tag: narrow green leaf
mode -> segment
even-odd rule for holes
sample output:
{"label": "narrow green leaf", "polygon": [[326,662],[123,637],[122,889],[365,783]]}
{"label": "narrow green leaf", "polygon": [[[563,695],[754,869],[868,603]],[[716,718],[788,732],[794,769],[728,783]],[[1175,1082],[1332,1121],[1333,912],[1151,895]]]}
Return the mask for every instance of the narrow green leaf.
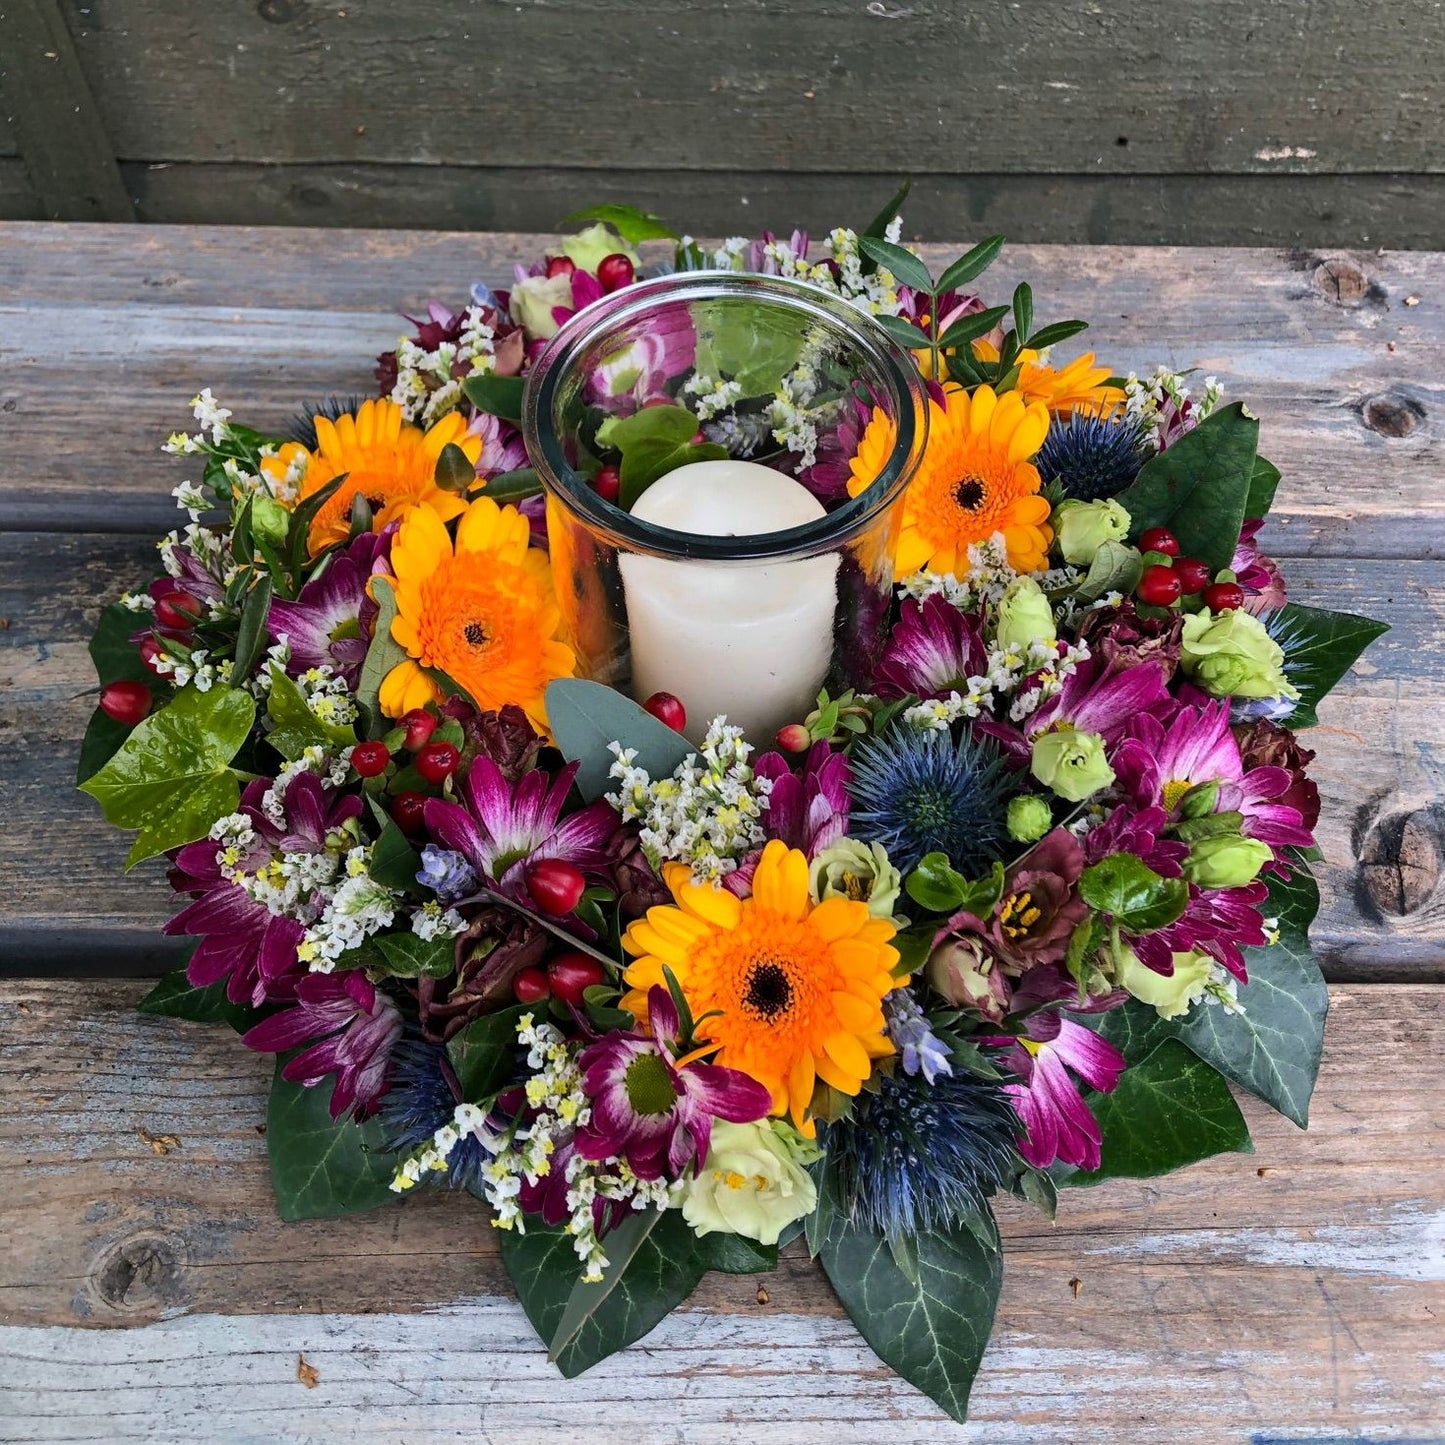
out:
{"label": "narrow green leaf", "polygon": [[602,203],[573,212],[563,219],[563,224],[573,224],[589,221],[599,221],[611,226],[623,240],[634,245],[644,241],[656,239],[677,239],[677,234],[657,215],[629,205],[613,203]]}
{"label": "narrow green leaf", "polygon": [[390,1203],[399,1197],[389,1189],[395,1163],[383,1146],[381,1125],[374,1119],[360,1126],[348,1119],[333,1122],[328,1111],[334,1083],[328,1080],[309,1088],[282,1078],[283,1060],[278,1057],[267,1113],[267,1145],[279,1215],[286,1221],[337,1216]]}
{"label": "narrow green leaf", "polygon": [[1009,307],[998,306],[964,316],[950,325],[940,339],[940,347],[951,350],[969,343],[986,334],[1008,314]]}
{"label": "narrow green leaf", "polygon": [[919,258],[902,246],[877,237],[864,236],[859,238],[859,249],[880,266],[886,268],[898,282],[920,292],[928,294],[934,290],[932,278],[926,266]]}
{"label": "narrow green leaf", "polygon": [[1022,282],[1017,285],[1013,296],[1012,307],[1015,334],[1021,338],[1027,338],[1032,328],[1033,314],[1033,300],[1031,288]]}
{"label": "narrow green leaf", "polygon": [[495,475],[485,480],[485,495],[501,505],[513,503],[538,494],[542,489],[541,479],[533,467],[524,467]]}
{"label": "narrow green leaf", "polygon": [[900,317],[892,316],[880,316],[875,319],[891,337],[901,345],[914,350],[925,348],[931,344],[928,336],[922,329]]}
{"label": "narrow green leaf", "polygon": [[204,836],[217,818],[236,809],[240,788],[229,764],[251,731],[255,701],[243,690],[217,686],[203,693],[190,686],[175,694],[170,703],[138,724],[112,758],[80,787],[99,802],[107,820],[116,826],[139,830],[126,866]]}
{"label": "narrow green leaf", "polygon": [[[898,215],[910,192],[912,183],[911,177],[905,177],[898,189],[882,209],[858,235],[863,236],[883,238],[886,232]],[[873,268],[871,264],[865,264],[865,274],[870,274]]]}
{"label": "narrow green leaf", "polygon": [[608,774],[615,759],[608,746],[613,740],[637,751],[636,764],[656,779],[668,776],[695,750],[684,736],[669,728],[619,692],[600,683],[577,679],[562,679],[551,682],[546,691],[547,716],[558,746],[568,760],[581,762],[575,786],[588,803],[603,795],[612,784]]}
{"label": "narrow green leaf", "polygon": [[[315,517],[347,479],[348,473],[342,473],[328,482],[316,492],[299,503],[287,516],[284,544],[286,555],[286,570],[298,588],[309,552],[310,528]],[[271,540],[262,534],[259,523],[263,503],[273,500],[257,495],[254,499],[252,522],[255,544],[266,556],[274,574],[280,571],[267,544]]]}
{"label": "narrow green leaf", "polygon": [[1317,724],[1317,704],[1333,689],[1369,644],[1389,630],[1389,624],[1361,616],[1287,603],[1270,619],[1270,627],[1285,652],[1287,678],[1301,693],[1288,722],[1294,729]]}
{"label": "narrow green leaf", "polygon": [[447,1041],[447,1052],[465,1102],[481,1103],[512,1081],[517,1071],[517,1023],[529,1006],[517,1004],[478,1017]]}
{"label": "narrow green leaf", "polygon": [[237,686],[250,677],[265,646],[267,619],[274,589],[273,578],[263,573],[251,590],[241,611],[233,663],[232,680]]}
{"label": "narrow green leaf", "polygon": [[961,288],[981,275],[999,255],[1005,242],[1004,235],[994,235],[975,246],[946,268],[939,280],[937,289],[940,294]]}
{"label": "narrow green leaf", "polygon": [[1088,323],[1081,320],[1067,320],[1047,325],[1026,338],[1025,344],[1032,349],[1041,351],[1070,339],[1088,329]]}
{"label": "narrow green leaf", "polygon": [[521,377],[503,377],[492,374],[469,375],[462,383],[462,390],[470,402],[479,410],[521,426],[522,406],[525,383]]}

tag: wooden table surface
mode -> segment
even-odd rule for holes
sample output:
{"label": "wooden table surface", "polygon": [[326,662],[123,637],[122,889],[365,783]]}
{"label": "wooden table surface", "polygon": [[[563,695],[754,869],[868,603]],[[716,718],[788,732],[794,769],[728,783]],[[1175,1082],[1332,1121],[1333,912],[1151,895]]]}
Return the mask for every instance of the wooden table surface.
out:
{"label": "wooden table surface", "polygon": [[136,1015],[132,1006],[174,954],[156,935],[170,897],[156,863],[122,875],[125,842],[72,787],[74,757],[91,705],[86,638],[102,604],[152,575],[155,537],[175,522],[169,493],[188,469],[157,451],[201,385],[261,429],[282,425],[304,399],[370,391],[372,358],[430,296],[460,302],[473,279],[501,280],[542,238],[461,234],[0,224],[0,1318],[0,1440],[548,1440],[607,1430],[641,1441],[1088,1441],[1445,1440],[1445,737],[1445,255],[1013,247],[990,279],[1000,292],[1026,275],[1043,318],[1090,317],[1092,343],[1116,370],[1199,366],[1261,415],[1261,448],[1285,473],[1267,539],[1299,600],[1369,613],[1393,624],[1327,701],[1309,741],[1325,806],[1317,949],[1333,986],[1324,1065],[1307,1135],[1245,1098],[1257,1153],[1221,1157],[1163,1180],[1113,1183],[1065,1195],[1056,1227],[1006,1202],[1007,1268],[997,1327],[974,1394],[973,1425],[959,1428],[872,1357],[802,1253],[765,1279],[715,1275],[645,1342],[572,1383],[555,1376],[509,1293],[483,1213],[468,1201],[432,1196],[348,1220],[281,1225],[271,1207],[263,1133],[269,1063],[223,1031]]}

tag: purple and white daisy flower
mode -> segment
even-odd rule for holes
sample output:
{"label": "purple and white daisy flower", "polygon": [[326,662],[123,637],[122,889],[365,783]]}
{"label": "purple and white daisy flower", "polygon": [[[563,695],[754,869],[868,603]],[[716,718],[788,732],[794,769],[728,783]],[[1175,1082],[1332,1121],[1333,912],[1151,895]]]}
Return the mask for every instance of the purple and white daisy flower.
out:
{"label": "purple and white daisy flower", "polygon": [[919,601],[910,597],[903,602],[899,621],[892,631],[876,672],[875,687],[881,697],[917,696],[924,700],[943,698],[955,691],[966,694],[970,689],[970,679],[988,674],[988,655],[979,618],[963,612],[937,592]]}

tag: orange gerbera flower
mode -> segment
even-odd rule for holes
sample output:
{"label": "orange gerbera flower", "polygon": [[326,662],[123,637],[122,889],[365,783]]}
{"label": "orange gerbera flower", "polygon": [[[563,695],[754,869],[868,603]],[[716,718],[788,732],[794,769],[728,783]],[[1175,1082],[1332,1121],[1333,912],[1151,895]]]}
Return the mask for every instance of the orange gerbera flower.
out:
{"label": "orange gerbera flower", "polygon": [[375,399],[364,402],[354,415],[346,413],[333,420],[318,414],[314,419],[318,444],[305,471],[298,502],[315,494],[339,474],[347,478],[321,508],[310,526],[309,545],[313,556],[330,544],[347,540],[353,501],[360,494],[371,504],[374,531],[402,518],[411,507],[422,503],[432,508],[444,522],[465,511],[465,499],[436,485],[435,472],[439,455],[448,444],[458,445],[474,466],[481,455],[482,438],[466,435],[467,423],[458,411],[450,412],[425,432],[404,422],[402,408],[387,399]]}
{"label": "orange gerbera flower", "polygon": [[[1002,532],[1012,567],[1020,571],[1044,570],[1052,537],[1049,503],[1040,495],[1041,477],[1029,460],[1041,447],[1049,426],[1048,410],[1040,403],[1027,405],[1017,391],[997,396],[990,387],[980,386],[971,395],[957,386],[946,389],[946,409],[931,401],[929,435],[922,461],[904,496],[902,525],[895,546],[895,569],[903,577],[925,567],[955,573],[966,569],[967,547]],[[857,495],[877,476],[895,441],[895,423],[880,411],[875,411],[851,463],[850,495]]]}
{"label": "orange gerbera flower", "polygon": [[[1042,401],[1052,413],[1066,415],[1075,409],[1105,414],[1124,401],[1125,394],[1121,388],[1105,385],[1112,373],[1108,367],[1097,366],[1094,352],[1085,353],[1058,369],[1042,361],[1038,351],[1025,347],[1016,359],[1021,371],[1015,387],[1027,402]],[[981,338],[973,343],[975,354],[981,360],[995,363],[998,359],[998,349],[990,342]]]}
{"label": "orange gerbera flower", "polygon": [[540,730],[547,727],[544,698],[547,682],[574,674],[575,654],[556,637],[560,620],[545,554],[529,546],[530,523],[517,509],[482,497],[467,506],[456,527],[455,546],[445,523],[431,506],[416,506],[408,513],[393,542],[389,558],[396,575],[396,615],[391,626],[392,638],[406,650],[409,658],[389,671],[380,688],[380,705],[386,716],[395,717],[443,697],[443,687],[427,669],[434,669],[459,686],[482,711],[518,704]]}
{"label": "orange gerbera flower", "polygon": [[668,864],[663,873],[677,904],[654,907],[627,929],[622,946],[636,957],[624,974],[630,989],[621,1002],[640,1020],[645,1017],[648,989],[665,982],[664,965],[673,972],[698,1023],[697,1039],[717,1047],[715,1063],[746,1072],[771,1090],[775,1115],[787,1115],[810,1138],[816,1130],[808,1113],[817,1079],[848,1095],[856,1095],[873,1071],[874,1061],[894,1052],[884,1028],[882,1000],[901,981],[891,974],[900,956],[890,942],[896,930],[890,921],[871,917],[866,904],[839,897],[812,904],[806,855],[774,839],[766,845],[754,875],[752,897],[743,899],[710,884],[695,884],[685,864]]}

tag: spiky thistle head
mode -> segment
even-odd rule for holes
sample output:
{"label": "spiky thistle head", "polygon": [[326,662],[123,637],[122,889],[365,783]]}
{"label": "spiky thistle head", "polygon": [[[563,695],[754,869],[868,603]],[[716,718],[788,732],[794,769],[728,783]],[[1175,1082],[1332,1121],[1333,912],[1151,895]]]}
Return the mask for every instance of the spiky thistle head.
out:
{"label": "spiky thistle head", "polygon": [[960,871],[986,868],[1006,841],[1007,804],[1010,791],[1007,773],[992,746],[965,736],[956,743],[947,729],[918,730],[898,724],[880,736],[862,742],[852,754],[853,779],[849,789],[854,801],[849,833],[863,842],[880,842],[895,865],[906,874],[928,853],[941,850]]}
{"label": "spiky thistle head", "polygon": [[348,397],[330,395],[317,402],[304,404],[302,410],[293,417],[287,430],[287,439],[296,441],[311,451],[316,451],[319,444],[315,426],[316,416],[322,416],[334,422],[342,415],[355,414],[366,398],[355,395]]}
{"label": "spiky thistle head", "polygon": [[[453,1122],[461,1092],[444,1048],[432,1044],[410,1028],[392,1051],[392,1083],[377,1112],[386,1150],[404,1155],[431,1141],[437,1130]],[[449,1154],[446,1175],[450,1186],[481,1194],[481,1171],[491,1157],[476,1135],[464,1133]]]}
{"label": "spiky thistle head", "polygon": [[1121,416],[1108,418],[1074,411],[1066,421],[1055,418],[1034,461],[1044,482],[1058,481],[1065,497],[1088,502],[1115,497],[1134,481],[1150,452],[1138,426]]}
{"label": "spiky thistle head", "polygon": [[1015,1146],[1019,1122],[1000,1084],[963,1071],[927,1082],[922,1075],[883,1076],[876,1091],[866,1090],[856,1098],[849,1117],[828,1125],[825,1143],[844,1206],[857,1225],[892,1238],[956,1226],[966,1215],[983,1209],[986,1200],[1018,1172],[1019,1162]]}

